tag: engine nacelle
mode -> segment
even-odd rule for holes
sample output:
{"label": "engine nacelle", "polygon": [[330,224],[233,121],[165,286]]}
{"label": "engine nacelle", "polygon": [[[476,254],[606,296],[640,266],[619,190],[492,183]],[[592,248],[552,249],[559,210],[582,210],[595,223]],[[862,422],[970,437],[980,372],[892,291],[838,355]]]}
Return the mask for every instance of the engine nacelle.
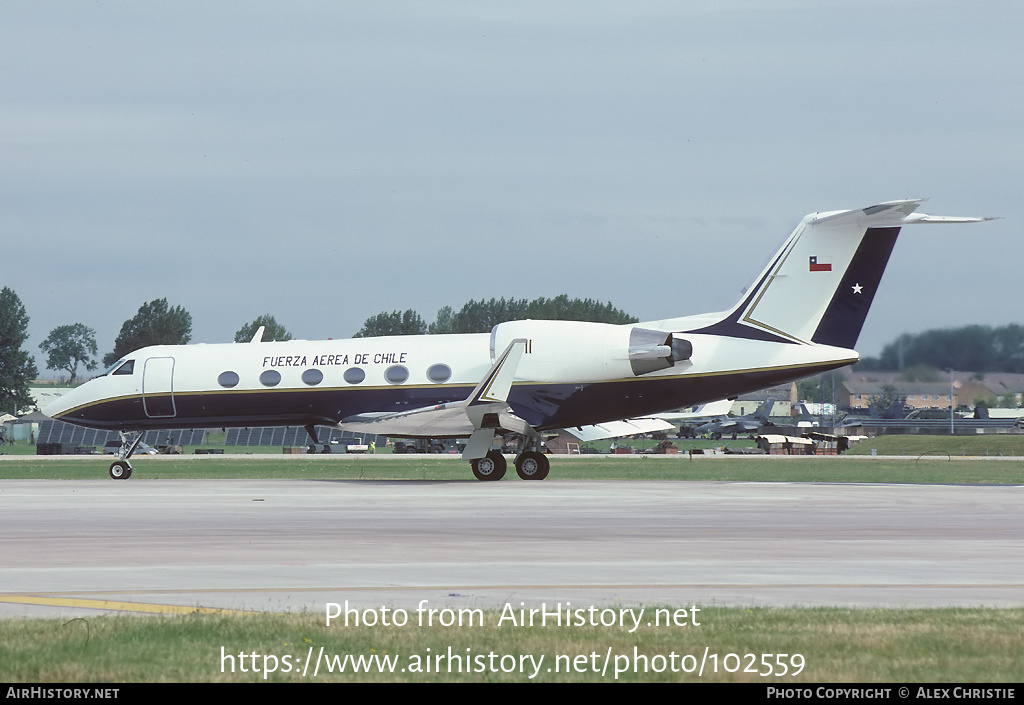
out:
{"label": "engine nacelle", "polygon": [[490,345],[492,361],[513,339],[522,338],[527,340],[526,352],[516,372],[516,378],[548,383],[607,380],[634,377],[669,368],[691,357],[693,348],[689,342],[670,333],[638,327],[586,322],[535,320],[525,320],[502,323],[492,328]]}

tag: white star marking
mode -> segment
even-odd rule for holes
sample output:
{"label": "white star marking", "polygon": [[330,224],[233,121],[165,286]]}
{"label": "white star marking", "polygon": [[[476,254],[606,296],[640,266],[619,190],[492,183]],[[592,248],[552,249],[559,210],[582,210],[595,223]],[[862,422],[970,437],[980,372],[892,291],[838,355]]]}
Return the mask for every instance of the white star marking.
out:
{"label": "white star marking", "polygon": [[858,283],[856,283],[852,288],[854,294],[860,294],[862,293],[862,289],[863,287]]}

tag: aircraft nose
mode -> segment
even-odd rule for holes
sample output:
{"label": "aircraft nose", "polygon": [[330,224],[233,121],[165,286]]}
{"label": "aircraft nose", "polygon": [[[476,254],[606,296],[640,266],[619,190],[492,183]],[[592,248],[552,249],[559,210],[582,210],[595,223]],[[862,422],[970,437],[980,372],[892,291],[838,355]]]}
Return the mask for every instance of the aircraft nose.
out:
{"label": "aircraft nose", "polygon": [[58,419],[79,404],[82,387],[69,390],[57,398],[49,402],[41,409],[42,413],[53,419]]}
{"label": "aircraft nose", "polygon": [[67,411],[69,407],[67,405],[64,399],[66,395],[62,395],[62,396],[45,404],[41,411],[42,413],[51,418],[58,418],[62,413]]}

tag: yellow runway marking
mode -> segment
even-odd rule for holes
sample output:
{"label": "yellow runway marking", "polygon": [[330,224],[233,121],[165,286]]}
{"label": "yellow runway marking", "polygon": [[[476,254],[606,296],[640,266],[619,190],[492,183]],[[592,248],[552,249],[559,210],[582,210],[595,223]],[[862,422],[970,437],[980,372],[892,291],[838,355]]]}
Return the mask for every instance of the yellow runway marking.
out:
{"label": "yellow runway marking", "polygon": [[239,610],[213,608],[128,602],[108,600],[100,600],[73,598],[46,597],[30,595],[0,595],[0,602],[7,603],[46,606],[64,607],[174,615],[191,614],[220,614],[233,615],[254,614],[256,613]]}

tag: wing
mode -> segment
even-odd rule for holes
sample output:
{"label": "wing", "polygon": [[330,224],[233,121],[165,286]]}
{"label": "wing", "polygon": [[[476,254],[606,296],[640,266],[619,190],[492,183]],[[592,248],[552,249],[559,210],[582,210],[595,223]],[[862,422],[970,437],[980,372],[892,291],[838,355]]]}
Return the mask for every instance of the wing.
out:
{"label": "wing", "polygon": [[539,435],[532,427],[513,413],[507,401],[515,373],[526,347],[526,339],[519,338],[512,341],[468,397],[461,401],[395,413],[372,415],[362,415],[343,420],[340,425],[344,430],[404,437],[470,437],[462,457],[469,460],[485,457],[497,430],[502,429],[528,436]]}
{"label": "wing", "polygon": [[604,423],[587,426],[570,427],[563,430],[583,442],[648,433],[664,430],[675,429],[675,426],[660,419],[650,418],[638,418]]}
{"label": "wing", "polygon": [[[526,339],[515,339],[506,349],[466,400],[395,413],[365,414],[343,420],[340,427],[350,431],[404,437],[470,437],[463,458],[468,459],[483,457],[490,448],[495,432],[500,429],[537,438],[538,432],[514,413],[506,402],[520,360],[525,350]],[[642,419],[629,419],[590,426],[572,427],[564,430],[581,440],[587,441],[646,433],[674,428],[671,424],[659,419],[646,418]]]}

